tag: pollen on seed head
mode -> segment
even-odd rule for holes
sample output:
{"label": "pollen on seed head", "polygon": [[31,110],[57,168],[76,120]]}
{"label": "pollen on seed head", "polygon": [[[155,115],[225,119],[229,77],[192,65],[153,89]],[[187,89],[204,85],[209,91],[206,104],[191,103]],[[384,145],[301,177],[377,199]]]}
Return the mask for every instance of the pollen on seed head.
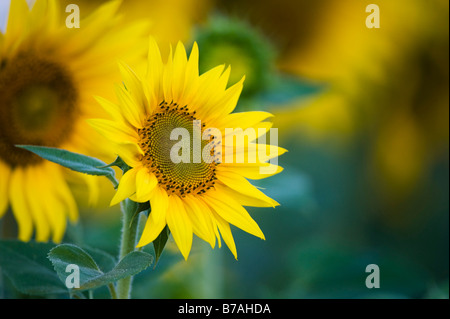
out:
{"label": "pollen on seed head", "polygon": [[[139,144],[144,153],[142,160],[144,164],[157,178],[160,185],[169,193],[183,197],[190,193],[202,194],[208,189],[214,186],[216,178],[216,164],[214,161],[210,163],[204,162],[203,158],[199,164],[192,161],[187,163],[183,162],[178,163],[174,163],[170,156],[170,150],[177,141],[170,140],[171,131],[176,128],[184,128],[190,133],[190,137],[193,137],[193,128],[197,120],[195,111],[190,111],[188,105],[181,106],[175,102],[170,102],[162,101],[159,105],[159,109],[153,114],[147,118],[145,126],[137,131],[140,138]],[[192,139],[190,142],[190,158],[193,158]],[[202,149],[205,143],[210,141],[202,141]],[[205,128],[205,123],[201,126]],[[210,156],[214,157],[213,152]]]}

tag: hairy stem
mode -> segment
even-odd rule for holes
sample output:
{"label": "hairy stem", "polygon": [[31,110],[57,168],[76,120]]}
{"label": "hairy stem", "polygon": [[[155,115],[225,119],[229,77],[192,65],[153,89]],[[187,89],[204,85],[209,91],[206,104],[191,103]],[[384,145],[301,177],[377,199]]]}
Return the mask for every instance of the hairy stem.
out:
{"label": "hairy stem", "polygon": [[[128,199],[127,199],[121,203],[121,207],[123,215],[122,234],[120,246],[119,261],[127,255],[135,250],[138,230],[139,226],[139,218],[137,217],[138,209],[138,204]],[[117,299],[129,299],[131,295],[132,285],[132,276],[122,279],[117,282]]]}

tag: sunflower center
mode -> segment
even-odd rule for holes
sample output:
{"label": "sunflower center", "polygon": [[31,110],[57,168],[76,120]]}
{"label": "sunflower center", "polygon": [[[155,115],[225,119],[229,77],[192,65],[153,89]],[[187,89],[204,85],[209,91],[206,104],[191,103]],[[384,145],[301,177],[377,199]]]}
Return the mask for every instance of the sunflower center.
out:
{"label": "sunflower center", "polygon": [[24,150],[15,147],[15,145],[24,144],[39,145],[57,147],[67,140],[73,127],[78,97],[78,93],[72,80],[67,71],[57,63],[29,54],[20,54],[9,60],[0,61],[0,158],[12,166],[25,166],[40,162],[40,158]]}
{"label": "sunflower center", "polygon": [[[215,161],[205,162],[202,156],[198,162],[194,160],[194,153],[196,149],[194,146],[194,128],[197,122],[195,116],[195,112],[189,112],[186,107],[181,107],[175,103],[162,102],[160,105],[160,110],[147,119],[147,123],[145,127],[139,130],[140,141],[140,145],[144,152],[143,161],[150,171],[156,175],[160,186],[164,187],[169,194],[173,193],[183,197],[189,193],[201,194],[214,185],[216,179],[215,172]],[[171,152],[176,144],[181,142],[170,138],[173,130],[180,128],[189,131],[189,161],[174,161]],[[201,150],[207,145],[208,141],[201,140]]]}

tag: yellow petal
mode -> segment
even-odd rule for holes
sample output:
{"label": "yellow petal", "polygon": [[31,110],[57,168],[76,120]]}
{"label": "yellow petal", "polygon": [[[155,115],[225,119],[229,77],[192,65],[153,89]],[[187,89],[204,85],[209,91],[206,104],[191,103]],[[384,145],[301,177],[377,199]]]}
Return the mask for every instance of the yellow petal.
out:
{"label": "yellow petal", "polygon": [[[222,132],[222,140],[223,144],[222,151],[227,152],[231,152],[228,154],[232,154],[236,153],[239,154],[247,152],[252,146],[256,149],[257,141],[261,141],[261,145],[265,145],[266,137],[264,136],[272,126],[272,123],[268,122],[261,122],[253,126],[244,129],[240,128],[225,128]],[[263,140],[259,139],[263,135]]]}
{"label": "yellow petal", "polygon": [[[50,233],[49,221],[47,218],[43,205],[42,198],[40,192],[42,186],[41,186],[36,178],[37,177],[35,173],[36,169],[32,166],[30,166],[24,169],[24,179],[23,192],[25,197],[28,204],[30,215],[32,216],[36,231],[35,237],[36,241],[40,242],[44,242],[48,240]],[[37,170],[41,169],[39,167]]]}
{"label": "yellow petal", "polygon": [[216,224],[226,244],[234,256],[237,261],[237,251],[236,247],[229,223],[217,214],[213,212],[214,218],[216,222]]}
{"label": "yellow petal", "polygon": [[58,243],[62,240],[67,226],[66,215],[69,215],[73,221],[77,218],[78,214],[75,202],[73,198],[70,198],[68,203],[64,203],[63,197],[59,195],[60,189],[59,183],[54,183],[53,173],[49,171],[56,168],[52,163],[47,163],[40,168],[34,171],[35,178],[39,185],[39,199],[42,205],[51,229],[53,242]]}
{"label": "yellow petal", "polygon": [[41,177],[40,178],[42,184],[42,188],[40,191],[40,198],[44,204],[45,210],[49,220],[52,233],[52,241],[56,243],[61,242],[65,232],[67,224],[66,217],[64,211],[67,209],[60,199],[56,195],[55,197],[56,191],[54,185],[46,181],[45,176],[43,179],[44,174],[40,173]]}
{"label": "yellow petal", "polygon": [[136,175],[138,171],[138,169],[134,168],[129,170],[124,174],[120,180],[117,192],[116,193],[111,201],[110,205],[112,206],[117,204],[121,202],[132,195],[136,193]]}
{"label": "yellow petal", "polygon": [[269,177],[277,174],[283,171],[283,168],[280,166],[268,163],[257,163],[253,164],[249,163],[223,163],[220,165],[218,165],[216,169],[219,171],[232,172],[239,174],[245,177],[253,180],[257,180]]}
{"label": "yellow petal", "polygon": [[190,92],[193,87],[199,76],[199,53],[198,46],[196,42],[194,42],[186,67],[186,74],[184,87],[184,92]]}
{"label": "yellow petal", "polygon": [[201,200],[192,195],[188,195],[182,200],[185,204],[186,211],[192,223],[194,233],[202,239],[209,243],[213,249],[215,245],[215,240],[214,225],[211,219],[211,211],[207,205]]}
{"label": "yellow petal", "polygon": [[185,86],[184,85],[186,75],[185,70],[186,70],[187,60],[186,51],[182,43],[183,42],[178,42],[174,55],[173,62],[173,68],[172,91],[172,97],[174,101],[179,101],[181,96],[183,95]]}
{"label": "yellow petal", "polygon": [[134,102],[130,95],[123,86],[116,84],[115,83],[114,88],[121,107],[120,108],[122,115],[127,119],[128,123],[136,128],[143,128],[143,121],[146,115],[138,112],[142,108]]}
{"label": "yellow petal", "polygon": [[10,183],[11,169],[5,164],[0,159],[0,177],[1,175],[0,182],[0,218],[4,215],[8,207],[9,201],[8,191]]}
{"label": "yellow petal", "polygon": [[158,46],[154,38],[150,36],[149,41],[148,59],[147,78],[147,88],[151,91],[147,98],[151,101],[148,103],[152,103],[159,104],[162,100],[163,96],[162,91],[162,84],[163,64],[160,51]]}
{"label": "yellow petal", "polygon": [[125,125],[120,125],[116,122],[108,120],[102,119],[90,119],[86,121],[102,135],[112,142],[117,143],[128,143],[132,142],[136,143],[138,141],[138,137],[136,131],[130,128]]}
{"label": "yellow petal", "polygon": [[148,217],[147,221],[140,239],[136,247],[141,247],[146,245],[154,241],[159,235],[166,225],[166,216],[168,205],[168,198],[167,194],[164,190],[157,186],[152,194],[151,203],[151,211]]}
{"label": "yellow petal", "polygon": [[233,199],[229,197],[222,193],[220,193],[215,190],[209,190],[204,196],[205,202],[219,215],[228,222],[245,231],[257,237],[264,239],[264,235],[255,221],[251,217],[246,210]]}
{"label": "yellow petal", "polygon": [[222,126],[225,125],[221,121],[233,111],[236,107],[240,96],[243,89],[243,83],[245,79],[244,76],[241,80],[226,90],[222,97],[216,103],[216,107],[213,114],[210,115],[213,119],[213,126],[218,127],[233,127],[231,126]]}
{"label": "yellow petal", "polygon": [[229,136],[236,136],[236,141],[234,146],[238,146],[237,141],[241,140],[241,137],[247,136],[248,141],[245,141],[245,143],[255,142],[254,141],[268,132],[271,127],[272,129],[273,123],[269,122],[259,122],[259,123],[254,125],[254,126],[242,128],[237,128],[227,129],[223,130],[222,136],[225,140]]}
{"label": "yellow petal", "polygon": [[164,96],[164,100],[168,102],[173,100],[173,93],[172,89],[173,81],[173,72],[174,74],[173,65],[173,53],[172,46],[170,46],[170,50],[167,62],[163,69],[162,78],[162,87]]}
{"label": "yellow petal", "polygon": [[[259,163],[264,163],[273,159],[287,152],[287,150],[283,148],[279,147],[275,145],[263,144],[253,143],[249,143],[241,147],[236,147],[234,151],[233,158],[238,154],[244,154],[244,162],[240,164],[248,163],[252,164]],[[228,152],[229,148],[224,147],[224,152]],[[240,163],[233,159],[233,162],[228,164],[236,163]]]}
{"label": "yellow petal", "polygon": [[[96,45],[97,40],[102,38],[102,35],[108,27],[113,25],[114,21],[117,21],[116,13],[121,5],[121,1],[110,1],[103,4],[91,14],[80,22],[82,26],[83,32],[75,32],[71,33],[70,43],[69,47],[86,50]],[[60,1],[47,1],[50,3],[56,3]]]}
{"label": "yellow petal", "polygon": [[185,99],[186,103],[197,110],[198,117],[205,121],[208,121],[208,116],[210,109],[216,106],[208,103],[212,100],[210,99],[216,98],[218,94],[223,94],[223,92],[218,91],[216,88],[216,84],[218,80],[223,72],[225,65],[220,65],[201,75],[198,80],[198,85],[196,85],[196,90],[189,91],[189,95],[186,95]]}
{"label": "yellow petal", "polygon": [[18,225],[18,236],[19,240],[24,241],[30,241],[33,231],[32,217],[29,210],[23,190],[24,185],[25,181],[23,169],[17,167],[12,173],[10,186],[9,193],[9,199],[10,197],[12,211]]}
{"label": "yellow petal", "polygon": [[149,173],[147,167],[141,167],[138,171],[136,175],[136,202],[144,202],[148,201],[153,190],[158,182],[154,174],[153,173]]}
{"label": "yellow petal", "polygon": [[160,215],[163,213],[161,212],[166,212],[169,204],[169,198],[167,192],[162,188],[158,186],[154,188],[151,195],[150,202],[152,211],[155,210],[157,215],[155,215],[158,220],[160,219],[164,219],[165,221],[165,215]]}
{"label": "yellow petal", "polygon": [[[220,247],[221,249],[221,239],[219,230],[217,224],[216,219],[215,217],[213,221],[214,225],[214,232],[217,239],[219,249]],[[213,215],[217,215],[218,217],[218,215],[214,213],[214,211],[212,211],[213,213]]]}
{"label": "yellow petal", "polygon": [[[218,70],[222,70],[218,77],[214,83],[214,94],[210,98],[207,105],[204,106],[208,109],[208,117],[212,117],[219,116],[216,114],[211,114],[211,112],[220,113],[220,108],[219,104],[221,100],[222,101],[226,94],[226,89],[228,81],[231,72],[231,68],[229,65],[224,71],[225,65],[223,65],[223,68],[218,68]],[[213,81],[214,77],[210,79]]]}
{"label": "yellow petal", "polygon": [[65,208],[59,212],[67,215],[72,223],[78,221],[78,209],[75,201],[71,192],[63,175],[62,168],[59,166],[49,162],[50,163],[46,163],[47,168],[45,170],[48,176],[45,178],[49,178],[51,180],[54,187],[54,193],[63,204]]}
{"label": "yellow petal", "polygon": [[119,121],[123,126],[123,121],[124,119],[122,115],[120,110],[120,106],[108,100],[98,96],[94,96],[94,98],[102,107],[115,121]]}
{"label": "yellow petal", "polygon": [[119,69],[125,86],[127,91],[134,102],[137,109],[140,114],[148,115],[146,111],[147,111],[148,107],[146,105],[146,101],[141,81],[133,70],[124,62],[120,60],[119,65]]}
{"label": "yellow petal", "polygon": [[169,196],[169,204],[166,217],[167,223],[174,239],[182,254],[186,261],[191,249],[193,237],[193,232],[191,223],[182,202],[178,196]]}
{"label": "yellow petal", "polygon": [[30,18],[30,29],[31,31],[36,30],[40,30],[45,29],[45,19],[42,18],[45,17],[47,8],[47,3],[44,1],[36,1],[31,9]]}
{"label": "yellow petal", "polygon": [[268,203],[267,202],[257,198],[248,196],[236,191],[232,189],[227,186],[220,183],[215,183],[215,187],[218,192],[222,192],[232,198],[238,203],[243,206],[256,207],[272,207],[272,204]]}
{"label": "yellow petal", "polygon": [[97,205],[99,199],[100,191],[99,184],[99,180],[97,176],[93,176],[85,174],[77,174],[83,181],[86,185],[88,194],[88,205],[93,206]]}
{"label": "yellow petal", "polygon": [[128,143],[124,144],[117,144],[115,147],[116,152],[126,164],[131,167],[137,167],[141,165],[142,164],[140,161],[140,157],[143,153],[142,149],[135,143]]}
{"label": "yellow petal", "polygon": [[244,112],[228,114],[227,116],[223,117],[221,121],[217,123],[218,127],[230,128],[234,129],[239,128],[245,129],[249,127],[252,127],[268,118],[273,116],[272,114],[267,112],[261,111],[252,111],[250,112]]}
{"label": "yellow petal", "polygon": [[233,172],[227,171],[221,170],[223,171],[217,171],[217,178],[223,183],[234,190],[243,194],[247,196],[255,198],[265,202],[269,204],[273,207],[280,205],[276,201],[267,196],[259,190],[249,182],[242,176]]}
{"label": "yellow petal", "polygon": [[28,16],[30,10],[25,0],[16,0],[10,2],[9,16],[7,25],[6,29],[6,33],[8,34],[9,39],[18,39],[23,34],[25,29],[26,29],[27,25],[23,22],[28,20],[27,16]]}

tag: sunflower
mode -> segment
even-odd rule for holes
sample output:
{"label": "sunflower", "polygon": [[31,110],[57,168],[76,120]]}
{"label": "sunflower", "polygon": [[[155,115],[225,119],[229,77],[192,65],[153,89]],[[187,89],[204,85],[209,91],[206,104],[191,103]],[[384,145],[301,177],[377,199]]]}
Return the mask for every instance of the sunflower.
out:
{"label": "sunflower", "polygon": [[[34,232],[36,241],[61,241],[67,225],[67,219],[74,223],[78,217],[77,205],[67,182],[67,175],[58,165],[47,162],[29,152],[15,147],[19,143],[63,148],[89,154],[97,154],[93,150],[102,150],[101,143],[94,144],[92,136],[96,133],[84,120],[104,113],[92,97],[94,93],[115,96],[106,84],[111,79],[121,75],[116,70],[117,57],[131,61],[143,52],[138,40],[141,35],[142,23],[117,28],[119,20],[115,14],[121,1],[108,2],[81,22],[79,30],[66,27],[65,20],[68,15],[56,0],[37,0],[30,10],[25,0],[14,0],[11,4],[6,32],[0,35],[0,218],[10,209],[18,224],[18,238],[23,241],[31,240]],[[96,190],[91,179],[85,178],[94,195]]]}
{"label": "sunflower", "polygon": [[[244,78],[235,84],[227,88],[231,68],[220,65],[199,76],[199,50],[195,42],[188,59],[183,43],[178,42],[174,54],[171,48],[167,62],[163,62],[159,48],[154,39],[150,39],[147,71],[142,74],[135,72],[125,63],[120,63],[123,85],[116,84],[117,104],[99,97],[98,101],[110,115],[112,119],[93,119],[88,122],[113,143],[117,155],[121,157],[130,168],[121,178],[118,189],[110,204],[114,205],[128,198],[137,202],[150,202],[151,210],[137,246],[141,247],[153,242],[167,225],[182,255],[187,259],[191,249],[194,234],[207,242],[214,248],[217,239],[220,248],[222,238],[237,259],[237,254],[230,224],[264,240],[262,231],[243,206],[274,207],[279,204],[253,186],[247,179],[260,179],[280,172],[282,168],[267,161],[282,154],[285,150],[276,146],[256,143],[256,138],[267,132],[272,124],[264,121],[272,115],[264,112],[233,113],[243,87]],[[236,142],[249,128],[257,130],[259,134],[248,138],[246,143],[225,144],[215,137],[222,135],[226,139],[231,134],[226,128],[240,128],[241,135],[236,134]],[[173,138],[174,129],[180,129],[190,136],[197,134],[211,137],[200,142],[203,155],[199,158],[194,138],[186,143]],[[172,150],[186,150],[178,145],[187,146],[187,160],[175,161],[173,155],[180,155]],[[231,158],[244,157],[243,161],[223,161],[227,153]],[[248,160],[257,152],[265,155],[255,160]],[[271,174],[261,173],[262,168],[271,168]]]}

